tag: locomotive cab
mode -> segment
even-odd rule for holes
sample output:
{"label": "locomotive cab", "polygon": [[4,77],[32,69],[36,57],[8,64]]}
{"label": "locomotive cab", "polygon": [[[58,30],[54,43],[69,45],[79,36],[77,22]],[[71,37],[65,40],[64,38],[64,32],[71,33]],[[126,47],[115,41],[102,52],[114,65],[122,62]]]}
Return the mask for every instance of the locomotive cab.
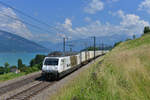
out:
{"label": "locomotive cab", "polygon": [[42,71],[42,75],[48,77],[46,78],[51,78],[49,79],[53,78],[57,78],[58,76],[58,72],[59,62],[59,58],[47,57],[46,57],[43,62]]}
{"label": "locomotive cab", "polygon": [[71,68],[70,61],[70,57],[68,56],[66,57],[45,57],[44,62],[43,60],[42,72],[42,76],[43,76],[49,79],[58,79],[58,78],[63,76],[64,73],[65,75],[65,71]]}

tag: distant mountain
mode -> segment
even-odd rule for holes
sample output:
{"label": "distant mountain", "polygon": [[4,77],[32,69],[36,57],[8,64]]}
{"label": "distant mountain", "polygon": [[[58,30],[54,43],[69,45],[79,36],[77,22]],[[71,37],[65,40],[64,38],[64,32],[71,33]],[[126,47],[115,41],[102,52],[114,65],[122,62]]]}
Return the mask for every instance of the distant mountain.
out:
{"label": "distant mountain", "polygon": [[[103,43],[102,42],[106,45],[103,46],[113,46],[114,44],[115,43],[119,41],[123,41],[127,39],[128,38],[130,37],[126,35],[121,35],[115,34],[117,35],[108,36],[96,37],[96,45],[99,46]],[[70,50],[69,46],[67,45],[71,43],[72,44],[73,44],[72,50],[75,51],[79,51],[83,49],[87,46],[93,46],[93,39],[91,38],[87,38],[83,39],[79,39],[70,41],[67,41],[66,46],[66,50]],[[47,41],[41,41],[43,42],[38,42],[39,44],[44,46],[44,47],[48,48],[52,51],[62,51],[63,47],[63,43],[62,42],[60,43],[54,43]]]}
{"label": "distant mountain", "polygon": [[0,30],[0,52],[48,52],[48,49],[36,43],[26,39],[17,35],[13,34],[12,33]]}
{"label": "distant mountain", "polygon": [[39,44],[47,48],[51,51],[61,51],[63,47],[63,43],[53,43],[49,41],[39,41],[41,42],[36,42]]}

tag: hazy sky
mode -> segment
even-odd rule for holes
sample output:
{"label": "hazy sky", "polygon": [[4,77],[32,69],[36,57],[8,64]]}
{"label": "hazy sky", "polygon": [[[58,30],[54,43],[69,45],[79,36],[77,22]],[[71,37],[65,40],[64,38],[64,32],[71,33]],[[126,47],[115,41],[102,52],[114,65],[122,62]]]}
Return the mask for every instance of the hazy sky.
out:
{"label": "hazy sky", "polygon": [[[150,21],[150,0],[0,0],[1,1],[12,6],[21,11],[22,11],[27,14],[34,17],[39,20],[45,22],[51,26],[48,26],[48,27],[33,21],[23,16],[12,9],[4,6],[0,4],[0,29],[9,31],[29,39],[32,40],[44,41],[46,40],[54,42],[58,42],[61,38],[65,36],[70,38],[72,39],[85,38],[91,36],[108,36],[120,34],[131,36],[134,34],[138,36],[142,34],[144,26],[148,26]],[[34,28],[31,26],[23,23],[17,20],[15,20],[3,15],[4,14],[5,14],[25,21],[32,24],[40,27],[41,29]]]}

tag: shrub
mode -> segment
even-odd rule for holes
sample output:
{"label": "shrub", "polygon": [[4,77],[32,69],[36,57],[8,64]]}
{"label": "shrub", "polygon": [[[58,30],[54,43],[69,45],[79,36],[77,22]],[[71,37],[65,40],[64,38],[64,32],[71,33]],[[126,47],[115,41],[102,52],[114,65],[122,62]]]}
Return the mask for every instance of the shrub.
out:
{"label": "shrub", "polygon": [[21,68],[20,71],[23,72],[27,72],[25,71],[29,68],[25,66]]}
{"label": "shrub", "polygon": [[41,65],[37,64],[31,67],[26,67],[24,70],[25,73],[27,74],[41,70],[39,68],[39,66]]}
{"label": "shrub", "polygon": [[114,45],[114,47],[118,46],[121,42],[122,44],[122,41],[118,41],[120,42],[116,42]]}

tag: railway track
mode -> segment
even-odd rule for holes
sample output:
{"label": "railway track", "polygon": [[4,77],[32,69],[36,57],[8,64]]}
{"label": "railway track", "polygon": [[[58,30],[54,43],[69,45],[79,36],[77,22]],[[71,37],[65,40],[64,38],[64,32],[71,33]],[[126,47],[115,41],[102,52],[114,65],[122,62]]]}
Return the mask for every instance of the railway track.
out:
{"label": "railway track", "polygon": [[[56,83],[55,81],[53,82],[54,81],[49,82],[51,81],[45,81],[45,79],[40,78],[37,80],[40,80],[40,82],[35,84],[29,88],[22,91],[14,95],[7,98],[6,100],[28,100],[32,97],[33,97],[44,90],[45,89]],[[13,83],[13,84],[8,85],[8,86],[9,87],[5,86],[0,89],[0,96],[2,92],[2,94],[4,94],[9,91],[11,91],[19,87],[21,87],[35,81],[35,78],[40,77],[40,75],[35,76],[37,75],[33,76],[29,78],[22,81],[17,82],[19,81]],[[86,65],[87,64],[94,59],[91,59],[90,61],[85,64],[81,65],[82,66]]]}
{"label": "railway track", "polygon": [[51,82],[43,81],[31,87],[30,88],[23,91],[19,93],[17,93],[17,94],[6,99],[7,100],[28,100],[33,96],[37,94],[50,86],[54,84],[55,84],[55,82]]}
{"label": "railway track", "polygon": [[14,90],[19,88],[20,87],[21,87],[35,81],[36,79],[36,78],[40,77],[41,74],[37,74],[37,75],[32,76],[28,78],[20,80],[20,81],[13,82],[13,83],[0,87],[0,96],[6,93]]}

